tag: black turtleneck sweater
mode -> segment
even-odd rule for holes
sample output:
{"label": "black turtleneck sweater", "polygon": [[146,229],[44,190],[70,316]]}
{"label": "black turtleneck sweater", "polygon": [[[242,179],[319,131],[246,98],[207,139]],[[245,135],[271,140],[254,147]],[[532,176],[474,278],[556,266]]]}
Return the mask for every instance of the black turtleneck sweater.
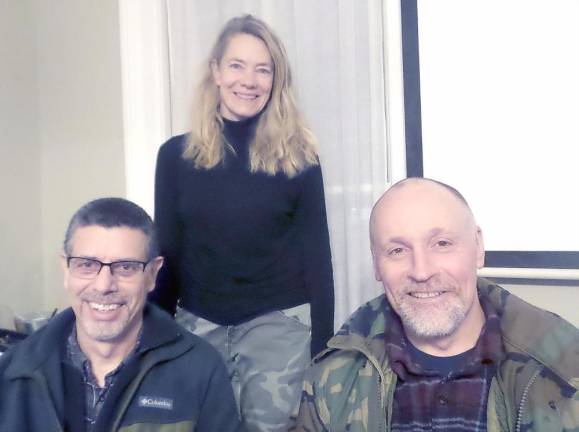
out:
{"label": "black turtleneck sweater", "polygon": [[195,314],[220,325],[235,325],[271,311],[284,309],[310,302],[311,306],[312,330],[312,355],[321,351],[333,333],[334,296],[331,259],[321,170],[319,165],[309,167],[291,179],[281,172],[274,176],[263,173],[250,173],[248,166],[248,150],[256,122],[255,118],[239,122],[225,121],[224,135],[235,151],[227,154],[223,163],[211,169],[195,169],[191,162],[182,158],[187,135],[174,136],[160,148],[157,161],[155,185],[155,218],[161,252],[165,259],[151,300],[170,311],[174,311],[178,299],[181,306]]}

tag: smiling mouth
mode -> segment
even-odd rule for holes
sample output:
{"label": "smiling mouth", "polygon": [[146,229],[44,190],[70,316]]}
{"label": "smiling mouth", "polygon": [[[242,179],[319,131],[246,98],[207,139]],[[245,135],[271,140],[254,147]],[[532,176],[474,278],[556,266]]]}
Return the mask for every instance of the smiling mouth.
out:
{"label": "smiling mouth", "polygon": [[254,100],[258,98],[258,95],[250,94],[244,94],[235,92],[234,94],[238,97],[245,100]]}
{"label": "smiling mouth", "polygon": [[93,302],[88,302],[89,306],[93,309],[100,312],[107,312],[115,310],[121,307],[121,304],[113,303],[108,304]]}
{"label": "smiling mouth", "polygon": [[431,292],[410,292],[407,294],[414,298],[421,299],[428,299],[438,297],[445,293],[444,291],[435,291]]}

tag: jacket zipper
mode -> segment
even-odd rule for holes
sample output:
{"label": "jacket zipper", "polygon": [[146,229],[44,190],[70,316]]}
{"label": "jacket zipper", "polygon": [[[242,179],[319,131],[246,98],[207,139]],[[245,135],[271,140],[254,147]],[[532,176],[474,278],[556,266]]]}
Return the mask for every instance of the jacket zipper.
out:
{"label": "jacket zipper", "polygon": [[542,369],[538,369],[532,376],[526,386],[522,395],[521,401],[519,405],[515,429],[515,432],[520,432],[522,419],[522,414],[524,406],[528,398],[528,395],[531,387],[534,383],[538,377]]}

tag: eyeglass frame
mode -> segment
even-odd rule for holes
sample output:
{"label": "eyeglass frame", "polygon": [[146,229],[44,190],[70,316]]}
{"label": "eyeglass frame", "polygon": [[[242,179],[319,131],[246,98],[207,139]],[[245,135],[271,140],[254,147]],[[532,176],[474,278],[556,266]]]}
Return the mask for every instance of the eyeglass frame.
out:
{"label": "eyeglass frame", "polygon": [[[119,263],[137,263],[142,265],[141,273],[144,273],[146,268],[148,264],[155,260],[155,258],[149,260],[145,262],[137,260],[120,260],[106,263],[94,258],[75,256],[66,256],[67,268],[71,269],[70,264],[71,259],[77,259],[88,260],[99,264],[100,266],[97,272],[92,277],[88,277],[84,278],[82,276],[74,275],[77,277],[88,280],[96,279],[102,270],[103,267],[109,267],[109,270],[112,277],[117,278],[124,278],[122,276],[115,275],[114,271],[112,266]],[[128,276],[123,276],[126,278],[130,278],[136,276],[140,272],[136,272],[134,275]]]}

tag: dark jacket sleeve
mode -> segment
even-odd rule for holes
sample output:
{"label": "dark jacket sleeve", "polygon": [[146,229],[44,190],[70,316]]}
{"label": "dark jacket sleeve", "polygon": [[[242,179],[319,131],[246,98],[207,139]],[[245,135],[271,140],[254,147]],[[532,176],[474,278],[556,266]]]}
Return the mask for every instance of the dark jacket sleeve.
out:
{"label": "dark jacket sleeve", "polygon": [[178,274],[179,259],[181,246],[182,228],[178,211],[179,185],[179,177],[178,170],[185,136],[178,136],[172,138],[161,146],[158,153],[155,177],[155,223],[161,255],[165,257],[164,264],[159,273],[155,289],[150,296],[150,301],[156,304],[171,314],[175,313],[180,290]]}
{"label": "dark jacket sleeve", "polygon": [[321,169],[319,165],[309,168],[302,176],[302,189],[297,211],[297,222],[300,226],[302,242],[305,282],[310,295],[312,330],[311,352],[312,357],[325,348],[327,342],[333,334],[334,308],[334,296],[333,275],[328,227],[327,222],[322,173]]}
{"label": "dark jacket sleeve", "polygon": [[232,388],[226,368],[218,354],[216,353],[215,361],[211,362],[210,358],[206,358],[208,362],[214,365],[210,373],[205,391],[205,395],[196,426],[195,431],[204,432],[240,432],[245,431],[238,414],[237,407],[234,397]]}

